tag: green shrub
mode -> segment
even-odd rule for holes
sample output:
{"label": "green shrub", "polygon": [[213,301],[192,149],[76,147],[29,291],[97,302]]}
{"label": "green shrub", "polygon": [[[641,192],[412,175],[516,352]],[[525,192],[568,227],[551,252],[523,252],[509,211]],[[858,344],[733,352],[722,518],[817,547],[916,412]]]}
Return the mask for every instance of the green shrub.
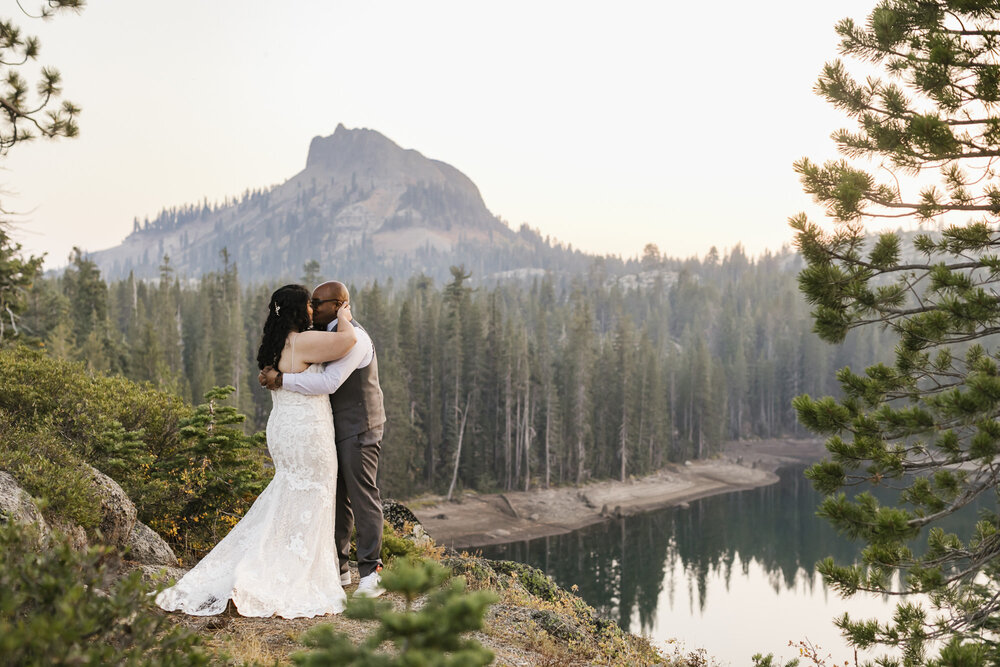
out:
{"label": "green shrub", "polygon": [[234,390],[232,386],[212,388],[205,396],[205,401],[180,422],[181,446],[172,456],[163,458],[155,465],[158,479],[169,482],[175,504],[169,507],[169,513],[155,517],[151,526],[168,536],[179,538],[184,550],[199,553],[207,552],[235,525],[270,480],[272,472],[263,465],[263,432],[248,437],[237,426],[246,418],[224,402]]}
{"label": "green shrub", "polygon": [[[421,553],[422,549],[414,543],[414,541],[399,533],[388,521],[383,521],[383,530],[382,545],[380,556],[382,562],[388,564],[393,558],[426,555]],[[352,561],[357,559],[356,546],[356,531],[352,533],[349,557]]]}
{"label": "green shrub", "polygon": [[10,423],[29,429],[47,426],[55,430],[57,443],[114,479],[135,503],[143,520],[151,519],[169,491],[157,482],[151,468],[159,457],[177,450],[182,445],[178,423],[191,411],[178,397],[134,383],[121,377],[109,377],[89,372],[84,364],[56,359],[22,346],[0,350],[0,409],[8,415]]}
{"label": "green shrub", "polygon": [[418,552],[418,548],[413,541],[397,533],[393,527],[387,522],[383,522],[383,537],[381,553],[382,560],[387,563],[392,559],[398,557],[404,557],[414,555]]}
{"label": "green shrub", "polygon": [[211,548],[237,522],[269,479],[261,435],[247,436],[238,426],[245,418],[224,402],[232,388],[216,388],[206,394],[206,403],[193,409],[175,396],[123,378],[92,373],[83,364],[56,359],[24,346],[0,351],[0,468],[7,468],[31,494],[43,500],[47,517],[55,516],[88,527],[96,526],[94,495],[80,462],[88,463],[117,481],[136,505],[139,519],[164,536],[183,558],[188,553],[197,556]]}
{"label": "green shrub", "polygon": [[98,526],[101,514],[100,499],[89,481],[82,459],[71,451],[62,441],[61,437],[52,425],[45,422],[27,426],[16,425],[7,411],[0,409],[0,469],[11,473],[21,487],[34,497],[42,500],[43,513],[48,517],[57,517],[91,530]]}
{"label": "green shrub", "polygon": [[491,565],[495,571],[501,574],[515,574],[528,593],[548,602],[555,602],[563,598],[565,594],[551,578],[539,569],[518,562],[502,561],[492,561]]}
{"label": "green shrub", "polygon": [[93,548],[84,553],[74,551],[63,537],[56,535],[40,541],[35,527],[0,522],[0,651],[4,664],[32,666],[67,665],[143,665],[182,666],[207,664],[208,658],[200,648],[198,637],[175,625],[164,615],[153,609],[149,592],[136,571],[123,579],[114,580],[108,567],[109,553],[101,548]]}
{"label": "green shrub", "polygon": [[16,348],[0,350],[0,406],[25,421],[48,416],[61,425],[61,431],[68,440],[89,451],[80,452],[90,457],[104,458],[98,438],[115,424],[129,432],[140,433],[149,453],[156,456],[177,446],[179,440],[178,423],[190,410],[179,397],[138,384],[119,376],[106,376],[89,372],[83,363],[65,361],[48,356],[40,351],[21,346]]}
{"label": "green shrub", "polygon": [[[493,662],[493,654],[474,640],[461,637],[464,633],[481,629],[486,609],[498,599],[493,593],[484,591],[467,592],[465,578],[453,577],[448,569],[432,561],[399,558],[383,572],[382,585],[388,592],[402,595],[407,603],[403,612],[394,611],[392,603],[385,599],[351,598],[345,613],[349,618],[381,622],[360,645],[355,645],[346,634],[338,633],[328,624],[316,626],[304,636],[303,641],[312,651],[292,655],[295,665],[314,667],[330,665],[379,665],[385,667],[476,667]],[[381,648],[386,641],[395,644],[396,654],[386,654]],[[414,609],[414,602],[425,595],[427,601],[418,609]]]}

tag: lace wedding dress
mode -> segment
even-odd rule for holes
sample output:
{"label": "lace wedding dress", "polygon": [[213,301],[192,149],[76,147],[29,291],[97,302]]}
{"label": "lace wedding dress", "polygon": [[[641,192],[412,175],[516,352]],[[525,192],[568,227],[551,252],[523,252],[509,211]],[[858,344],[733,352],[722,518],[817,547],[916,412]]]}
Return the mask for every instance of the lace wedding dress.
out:
{"label": "lace wedding dress", "polygon": [[[157,594],[156,603],[165,610],[201,616],[223,613],[230,598],[242,616],[298,618],[342,612],[346,597],[340,582],[340,571],[334,537],[334,520],[337,468],[337,458],[331,409],[327,395],[308,396],[281,389],[272,392],[273,407],[266,428],[268,449],[275,465],[275,476],[241,520],[217,546],[173,586]],[[323,365],[314,363],[306,372],[320,372]]]}

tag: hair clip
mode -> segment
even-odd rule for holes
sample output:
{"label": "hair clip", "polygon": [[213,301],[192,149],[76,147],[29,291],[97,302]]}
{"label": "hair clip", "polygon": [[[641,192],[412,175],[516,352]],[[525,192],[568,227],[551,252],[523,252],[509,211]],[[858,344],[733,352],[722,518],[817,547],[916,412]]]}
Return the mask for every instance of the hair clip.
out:
{"label": "hair clip", "polygon": [[276,317],[277,316],[280,316],[280,306],[279,304],[275,304],[274,308]]}

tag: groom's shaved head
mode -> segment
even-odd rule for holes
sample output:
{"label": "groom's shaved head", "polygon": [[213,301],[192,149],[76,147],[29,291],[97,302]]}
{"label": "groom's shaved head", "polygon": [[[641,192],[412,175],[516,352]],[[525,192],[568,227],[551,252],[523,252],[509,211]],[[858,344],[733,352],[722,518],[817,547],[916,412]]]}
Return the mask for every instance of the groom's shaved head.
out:
{"label": "groom's shaved head", "polygon": [[346,285],[338,281],[327,281],[317,286],[313,291],[313,298],[322,299],[337,299],[345,302],[349,301],[349,292]]}
{"label": "groom's shaved head", "polygon": [[316,286],[312,293],[313,305],[313,323],[316,328],[323,329],[336,318],[338,309],[345,303],[349,303],[349,291],[343,283],[336,281],[329,281]]}

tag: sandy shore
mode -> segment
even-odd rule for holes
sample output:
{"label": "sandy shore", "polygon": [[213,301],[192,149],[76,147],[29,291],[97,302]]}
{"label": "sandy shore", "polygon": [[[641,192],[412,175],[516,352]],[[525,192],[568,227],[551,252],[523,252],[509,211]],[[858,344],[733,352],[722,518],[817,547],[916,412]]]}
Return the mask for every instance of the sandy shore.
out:
{"label": "sandy shore", "polygon": [[711,495],[767,485],[777,481],[776,470],[785,465],[818,461],[826,452],[821,442],[813,440],[758,440],[728,442],[718,458],[670,466],[649,476],[624,482],[610,481],[594,482],[581,486],[490,494],[465,493],[451,503],[440,497],[420,497],[408,503],[426,530],[438,543],[455,548],[465,548],[523,540],[564,533],[617,516],[681,504]]}

